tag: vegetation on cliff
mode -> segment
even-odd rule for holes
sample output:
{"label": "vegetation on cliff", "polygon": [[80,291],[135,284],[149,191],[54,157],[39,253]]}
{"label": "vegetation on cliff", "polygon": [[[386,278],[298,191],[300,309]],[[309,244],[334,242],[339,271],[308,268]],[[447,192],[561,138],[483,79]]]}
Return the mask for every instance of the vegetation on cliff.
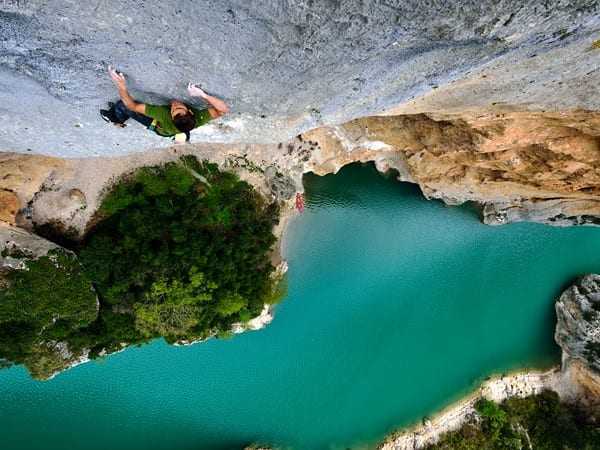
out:
{"label": "vegetation on cliff", "polygon": [[36,259],[29,259],[24,255],[15,255],[23,258],[21,270],[5,270],[1,277],[2,281],[0,292],[0,359],[4,365],[25,364],[34,376],[42,378],[49,376],[60,363],[55,355],[56,343],[65,340],[91,324],[97,318],[97,300],[89,280],[75,255],[60,249],[53,249],[46,255]]}
{"label": "vegetation on cliff", "polygon": [[[95,226],[73,250],[78,254],[83,269],[72,254],[72,264],[81,272],[74,276],[73,269],[57,271],[47,257],[30,262],[27,270],[10,270],[5,289],[0,290],[0,358],[15,363],[25,363],[31,372],[32,362],[28,359],[34,349],[46,348],[48,342],[62,342],[61,353],[73,355],[85,353],[92,357],[120,349],[125,344],[138,344],[161,336],[170,342],[195,340],[228,333],[234,323],[246,322],[260,313],[264,304],[276,301],[276,287],[269,253],[276,239],[271,230],[278,220],[278,204],[269,204],[248,184],[232,173],[219,171],[217,165],[185,156],[179,161],[141,169],[117,183],[106,195],[99,209]],[[45,371],[32,372],[35,377],[44,378],[61,369],[52,363]],[[99,312],[96,308],[96,297],[92,285],[99,296]],[[56,345],[50,345],[49,352],[56,350]]]}
{"label": "vegetation on cliff", "polygon": [[80,251],[80,257],[106,308],[117,305],[133,316],[135,329],[145,338],[163,336],[171,341],[201,338],[216,332],[229,330],[233,322],[244,322],[259,314],[274,289],[269,254],[275,239],[272,230],[278,219],[277,204],[269,204],[249,185],[232,173],[219,171],[216,165],[187,157],[178,163],[141,169],[125,182],[119,184],[105,197],[99,212],[105,217],[88,235]]}
{"label": "vegetation on cliff", "polygon": [[555,392],[547,390],[539,394],[523,398],[512,397],[499,404],[483,399],[479,400],[476,406],[477,416],[458,430],[444,435],[438,443],[427,447],[428,450],[507,450],[513,449],[560,450],[574,449],[583,450],[598,449],[600,444],[600,417],[593,417],[578,406],[562,403]]}

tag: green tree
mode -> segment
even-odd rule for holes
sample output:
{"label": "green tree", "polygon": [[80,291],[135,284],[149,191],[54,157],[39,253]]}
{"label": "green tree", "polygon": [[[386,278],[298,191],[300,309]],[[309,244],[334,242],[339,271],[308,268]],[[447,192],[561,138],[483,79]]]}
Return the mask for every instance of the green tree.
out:
{"label": "green tree", "polygon": [[270,262],[270,250],[275,241],[272,230],[278,219],[279,210],[277,204],[268,204],[252,187],[232,173],[219,171],[217,165],[185,156],[179,162],[140,169],[115,186],[106,196],[100,208],[101,219],[86,238],[79,252],[88,273],[101,296],[102,305],[112,305],[133,316],[136,330],[147,339],[163,336],[170,340],[195,338],[229,330],[232,324],[257,315],[265,302],[273,302],[280,295],[271,276],[273,268]]}
{"label": "green tree", "polygon": [[135,316],[135,325],[137,330],[143,335],[147,337],[163,336],[169,338],[180,338],[189,337],[194,327],[198,325],[199,321],[199,315],[202,309],[194,305],[165,303],[163,304],[137,304],[134,306]]}
{"label": "green tree", "polygon": [[9,270],[2,274],[3,287],[0,291],[0,359],[5,367],[11,364],[24,364],[35,378],[46,378],[55,372],[61,370],[70,363],[63,355],[59,348],[69,348],[69,354],[73,354],[66,343],[72,335],[78,333],[93,322],[97,317],[97,299],[90,283],[75,255],[62,249],[52,249],[45,256],[23,261],[24,267],[20,270]]}
{"label": "green tree", "polygon": [[206,280],[205,276],[195,267],[191,267],[188,276],[189,281],[185,283],[180,280],[169,281],[161,279],[152,284],[150,291],[146,297],[145,302],[134,304],[135,319],[136,328],[145,336],[152,337],[158,335],[172,339],[175,338],[189,336],[200,321],[200,315],[203,309],[200,305],[212,300],[212,291],[218,286],[213,282]]}
{"label": "green tree", "polygon": [[428,447],[428,449],[451,450],[504,450],[530,448],[537,450],[595,450],[600,448],[600,432],[598,412],[581,410],[578,405],[563,403],[555,392],[547,390],[539,394],[523,398],[511,397],[499,405],[488,400],[480,399],[475,406],[480,419],[466,424],[459,430],[445,434],[437,444]]}
{"label": "green tree", "polygon": [[232,294],[221,297],[217,303],[215,307],[216,312],[222,316],[230,316],[238,312],[247,305],[248,301],[236,293],[232,293]]}

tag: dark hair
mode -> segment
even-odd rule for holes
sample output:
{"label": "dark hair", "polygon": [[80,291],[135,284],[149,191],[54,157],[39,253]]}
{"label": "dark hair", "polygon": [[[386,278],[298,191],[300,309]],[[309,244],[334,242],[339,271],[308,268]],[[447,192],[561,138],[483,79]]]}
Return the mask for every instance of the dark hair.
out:
{"label": "dark hair", "polygon": [[173,122],[176,128],[180,131],[188,135],[191,130],[195,128],[196,122],[195,116],[191,113],[183,115],[178,115],[177,117],[173,118]]}

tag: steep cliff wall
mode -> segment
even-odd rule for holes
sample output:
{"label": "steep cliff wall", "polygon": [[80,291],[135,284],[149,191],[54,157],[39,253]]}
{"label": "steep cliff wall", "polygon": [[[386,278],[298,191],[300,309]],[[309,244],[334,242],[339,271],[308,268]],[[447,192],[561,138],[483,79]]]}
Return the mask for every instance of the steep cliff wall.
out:
{"label": "steep cliff wall", "polygon": [[600,110],[599,51],[591,49],[600,27],[600,5],[596,0],[551,1],[477,0],[396,0],[362,1],[263,0],[259,1],[221,0],[142,2],[136,0],[79,2],[75,0],[7,0],[0,3],[0,149],[6,151],[30,151],[59,156],[115,155],[169,144],[134,124],[124,131],[107,125],[98,117],[98,109],[117,95],[105,71],[111,62],[127,74],[133,94],[142,101],[153,102],[184,95],[187,81],[201,82],[209,91],[231,102],[233,114],[195,132],[195,141],[275,143],[286,141],[299,133],[325,125],[335,125],[355,118],[390,111],[396,114],[460,111],[506,106],[523,110]]}
{"label": "steep cliff wall", "polygon": [[582,387],[584,399],[600,407],[600,275],[590,274],[578,280],[562,294],[556,304],[556,311],[558,321],[555,336],[557,342],[563,350],[563,368],[573,381]]}
{"label": "steep cliff wall", "polygon": [[[154,135],[135,123],[122,130],[102,122],[97,111],[117,94],[105,71],[110,62],[125,72],[133,95],[142,102],[161,102],[174,97],[186,99],[184,85],[192,79],[231,104],[232,113],[193,132],[196,146],[179,149],[210,155],[215,160],[246,155],[253,162],[292,179],[281,187],[286,193],[301,188],[300,179],[303,172],[329,173],[350,162],[374,160],[381,169],[398,168],[401,179],[418,183],[426,196],[454,204],[473,200],[483,205],[483,219],[491,225],[529,219],[563,225],[597,222],[600,215],[598,182],[600,88],[600,4],[594,0],[550,1],[393,0],[366,2],[358,0],[316,2],[303,0],[245,2],[237,0],[168,1],[156,4],[132,0],[83,2],[69,0],[0,2],[0,150],[63,156],[116,156],[169,146],[171,141]],[[4,156],[0,164],[0,219],[14,223],[17,211],[39,215],[38,221],[59,211],[81,228],[94,204],[91,184],[76,174],[68,191],[55,192],[51,165],[65,162],[45,160],[19,168],[14,156]],[[71,164],[71,168],[97,170],[92,164],[107,164],[117,172],[119,163],[103,159]],[[36,196],[37,208],[27,208],[43,177],[47,188]],[[15,186],[24,176],[31,178],[25,191]],[[158,159],[144,155],[143,161]]]}
{"label": "steep cliff wall", "polygon": [[600,275],[587,275],[579,280],[562,294],[556,305],[558,324],[556,332],[556,340],[564,351],[567,358],[576,359],[583,361],[600,374]]}

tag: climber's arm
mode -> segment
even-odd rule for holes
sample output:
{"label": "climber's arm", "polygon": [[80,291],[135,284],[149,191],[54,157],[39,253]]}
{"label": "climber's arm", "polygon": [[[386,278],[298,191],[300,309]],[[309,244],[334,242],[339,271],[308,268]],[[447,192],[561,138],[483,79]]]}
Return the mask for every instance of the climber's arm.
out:
{"label": "climber's arm", "polygon": [[222,116],[230,111],[228,105],[222,100],[208,94],[202,90],[202,89],[191,83],[188,83],[188,92],[190,96],[202,98],[205,101],[210,105],[207,109],[211,117],[215,119]]}
{"label": "climber's arm", "polygon": [[136,102],[130,95],[127,90],[125,76],[121,73],[117,72],[113,67],[109,66],[108,71],[111,78],[117,87],[120,97],[124,104],[129,110],[134,111],[141,114],[145,114],[146,104]]}

